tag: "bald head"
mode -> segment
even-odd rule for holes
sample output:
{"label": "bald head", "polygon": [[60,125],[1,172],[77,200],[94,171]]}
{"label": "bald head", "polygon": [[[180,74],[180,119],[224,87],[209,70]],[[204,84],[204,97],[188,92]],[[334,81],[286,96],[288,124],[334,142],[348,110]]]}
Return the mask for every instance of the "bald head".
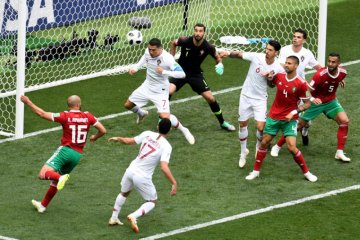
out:
{"label": "bald head", "polygon": [[75,109],[79,110],[81,107],[81,101],[80,97],[76,95],[71,95],[73,96],[68,97],[67,102],[69,108],[71,109]]}

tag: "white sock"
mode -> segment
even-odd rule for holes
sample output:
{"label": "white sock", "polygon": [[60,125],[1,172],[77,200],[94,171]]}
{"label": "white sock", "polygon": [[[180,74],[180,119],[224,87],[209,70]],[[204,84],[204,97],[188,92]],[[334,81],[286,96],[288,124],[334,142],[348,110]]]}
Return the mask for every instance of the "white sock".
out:
{"label": "white sock", "polygon": [[182,124],[178,120],[176,116],[172,114],[170,114],[170,119],[172,127],[176,128],[183,132],[184,128]]}
{"label": "white sock", "polygon": [[343,150],[337,149],[336,155],[337,154],[343,155],[343,153],[344,155]]}
{"label": "white sock", "polygon": [[247,144],[248,130],[247,126],[245,127],[240,127],[239,130],[238,135],[239,133],[239,137],[241,149],[241,153],[245,153],[247,148]]}
{"label": "white sock", "polygon": [[308,135],[309,127],[303,127],[302,130],[302,136],[307,136]]}
{"label": "white sock", "polygon": [[138,106],[134,106],[130,111],[131,111],[137,114],[141,117],[144,116],[144,110]]}
{"label": "white sock", "polygon": [[137,218],[146,214],[152,210],[155,206],[155,203],[153,202],[147,202],[143,204],[142,204],[140,208],[133,213],[131,215],[135,217],[137,220]]}
{"label": "white sock", "polygon": [[126,197],[125,197],[120,193],[117,197],[114,205],[112,215],[112,219],[117,219],[119,215],[121,209],[126,200]]}
{"label": "white sock", "polygon": [[257,130],[256,135],[257,141],[256,146],[257,150],[260,146],[263,136],[263,131],[261,131]]}

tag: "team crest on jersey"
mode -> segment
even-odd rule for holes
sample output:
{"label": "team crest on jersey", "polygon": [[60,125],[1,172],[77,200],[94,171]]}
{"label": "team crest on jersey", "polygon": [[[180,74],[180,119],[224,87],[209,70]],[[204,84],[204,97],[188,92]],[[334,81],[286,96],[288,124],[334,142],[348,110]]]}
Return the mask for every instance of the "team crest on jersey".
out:
{"label": "team crest on jersey", "polygon": [[295,92],[296,91],[296,87],[293,87],[292,90],[292,92]]}
{"label": "team crest on jersey", "polygon": [[304,56],[301,56],[301,62],[303,62],[305,58]]}
{"label": "team crest on jersey", "polygon": [[201,50],[200,52],[200,56],[204,54],[204,50]]}
{"label": "team crest on jersey", "polygon": [[159,58],[157,61],[157,62],[158,67],[161,63],[161,60]]}
{"label": "team crest on jersey", "polygon": [[260,71],[260,67],[256,68],[256,73],[259,73]]}

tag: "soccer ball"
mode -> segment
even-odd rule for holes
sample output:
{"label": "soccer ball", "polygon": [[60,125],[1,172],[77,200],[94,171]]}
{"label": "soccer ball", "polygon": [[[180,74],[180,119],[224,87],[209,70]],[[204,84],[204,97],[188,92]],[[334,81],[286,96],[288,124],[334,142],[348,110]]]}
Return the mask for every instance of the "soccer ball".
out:
{"label": "soccer ball", "polygon": [[128,32],[126,38],[127,36],[127,40],[130,45],[136,44],[140,44],[141,43],[143,39],[142,34],[140,31],[136,30],[132,30]]}

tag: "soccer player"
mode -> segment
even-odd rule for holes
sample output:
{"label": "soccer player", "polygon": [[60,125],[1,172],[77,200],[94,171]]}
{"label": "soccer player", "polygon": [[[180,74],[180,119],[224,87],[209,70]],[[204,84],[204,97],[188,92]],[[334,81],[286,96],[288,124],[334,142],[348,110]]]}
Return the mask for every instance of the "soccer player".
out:
{"label": "soccer player", "polygon": [[[339,125],[337,135],[337,150],[334,158],[346,162],[351,162],[350,158],[346,157],[343,151],[346,142],[348,131],[349,119],[346,113],[336,97],[336,92],[339,84],[343,86],[344,80],[347,74],[346,70],[340,66],[341,61],[339,53],[330,53],[328,57],[327,67],[319,69],[314,75],[308,84],[310,90],[314,100],[309,109],[304,112],[299,118],[298,129],[301,129],[306,126],[308,122],[314,119],[323,112],[329,119],[333,119]],[[278,146],[277,152],[279,152],[281,146]],[[308,138],[308,135],[302,137]]]}
{"label": "soccer player", "polygon": [[[253,171],[246,177],[246,180],[252,180],[259,176],[262,163],[266,156],[268,147],[271,141],[281,129],[286,139],[287,146],[295,161],[301,168],[306,179],[312,182],[317,181],[317,177],[309,172],[303,156],[299,149],[296,148],[297,122],[298,114],[309,108],[311,103],[309,99],[310,96],[308,92],[306,82],[296,74],[296,69],[299,64],[299,59],[295,56],[289,56],[285,62],[285,73],[278,73],[273,77],[272,71],[266,75],[270,79],[268,83],[271,87],[277,86],[277,90],[275,98],[270,110],[269,115],[266,121],[263,138],[261,144],[257,153]],[[298,106],[298,105],[298,100],[303,100],[305,104]]]}
{"label": "soccer player", "polygon": [[285,71],[276,59],[275,59],[281,47],[280,43],[274,40],[270,40],[265,49],[265,53],[243,52],[234,51],[230,52],[224,51],[219,54],[222,57],[240,58],[251,62],[240,96],[239,105],[239,137],[241,150],[239,162],[239,167],[242,168],[246,165],[246,158],[249,152],[247,148],[248,127],[249,119],[253,117],[256,121],[256,126],[257,130],[256,134],[257,140],[255,153],[256,153],[261,142],[266,119],[267,105],[267,78],[263,74],[270,72],[274,72],[274,74]]}
{"label": "soccer player", "polygon": [[137,122],[139,125],[148,114],[148,111],[141,108],[151,101],[156,107],[160,118],[168,118],[171,120],[172,126],[180,130],[190,144],[195,144],[195,139],[188,129],[182,125],[175,115],[170,114],[169,94],[169,82],[168,77],[185,78],[185,73],[179,64],[175,60],[173,56],[163,49],[160,39],[154,38],[149,41],[148,46],[140,60],[135,67],[129,70],[129,74],[132,75],[136,73],[141,66],[146,65],[147,68],[145,81],[131,94],[124,104],[125,108],[137,114],[138,115]]}
{"label": "soccer player", "polygon": [[109,225],[124,225],[118,218],[120,211],[132,189],[136,189],[146,202],[140,206],[140,208],[127,216],[128,221],[129,221],[134,232],[138,233],[139,229],[137,223],[138,218],[150,212],[155,206],[157,199],[157,194],[156,189],[152,181],[152,176],[156,167],[160,163],[161,169],[165,176],[170,182],[172,185],[170,196],[176,195],[177,189],[177,183],[168,166],[172,150],[170,143],[166,139],[166,135],[169,131],[171,127],[171,121],[166,118],[162,118],[158,125],[158,133],[150,131],[145,131],[133,138],[119,137],[113,137],[109,138],[109,141],[119,142],[127,145],[136,144],[141,144],[139,152],[137,156],[130,164],[122,178],[121,183],[121,191],[118,195],[115,202],[111,218],[109,220]]}
{"label": "soccer player", "polygon": [[186,74],[186,79],[180,79],[177,77],[170,79],[170,98],[177,91],[178,91],[187,83],[191,86],[192,90],[203,97],[209,105],[212,111],[216,117],[222,129],[229,131],[236,131],[235,127],[228,122],[224,120],[221,108],[212,93],[203,75],[201,67],[200,67],[202,63],[209,54],[215,59],[216,63],[215,69],[217,74],[222,75],[224,68],[220,58],[216,53],[215,47],[208,42],[204,37],[206,28],[203,24],[198,23],[194,27],[193,36],[187,37],[181,37],[171,42],[170,53],[175,56],[177,46],[181,47],[181,53],[178,62],[184,70]]}
{"label": "soccer player", "polygon": [[[305,79],[305,68],[310,67],[316,70],[320,70],[321,66],[315,58],[312,52],[308,49],[303,46],[306,41],[307,37],[307,32],[304,30],[299,28],[294,31],[292,44],[286,46],[282,48],[280,52],[279,59],[280,63],[284,66],[285,61],[288,56],[297,56],[300,61],[297,71],[298,75],[303,79]],[[272,147],[271,152],[271,156],[277,157],[278,155],[279,146],[283,145],[285,142],[284,136],[281,136],[277,143]],[[302,136],[307,135],[309,125],[303,128]],[[303,145],[307,145],[306,139],[303,137]]]}
{"label": "soccer player", "polygon": [[38,177],[42,180],[51,180],[50,186],[41,202],[32,199],[32,203],[39,213],[43,213],[59,189],[61,191],[69,178],[69,174],[77,165],[80,161],[87,138],[90,126],[94,126],[98,130],[96,134],[90,136],[90,141],[93,142],[104,135],[106,131],[105,127],[90,113],[81,111],[81,98],[75,94],[67,98],[67,103],[69,110],[64,112],[56,113],[47,112],[36,105],[26,96],[21,96],[21,101],[28,106],[37,115],[47,120],[57,122],[61,124],[63,129],[63,134],[61,140],[61,145],[47,161],[40,170]]}
{"label": "soccer player", "polygon": [[321,66],[315,58],[312,52],[308,49],[303,46],[306,41],[307,37],[307,32],[304,30],[299,28],[294,31],[292,43],[291,45],[284,46],[281,50],[279,56],[279,62],[284,66],[285,66],[285,62],[288,56],[295,56],[299,58],[299,65],[297,69],[297,72],[299,76],[303,79],[305,79],[305,69],[306,67],[310,67],[315,70],[317,70],[321,68]]}

